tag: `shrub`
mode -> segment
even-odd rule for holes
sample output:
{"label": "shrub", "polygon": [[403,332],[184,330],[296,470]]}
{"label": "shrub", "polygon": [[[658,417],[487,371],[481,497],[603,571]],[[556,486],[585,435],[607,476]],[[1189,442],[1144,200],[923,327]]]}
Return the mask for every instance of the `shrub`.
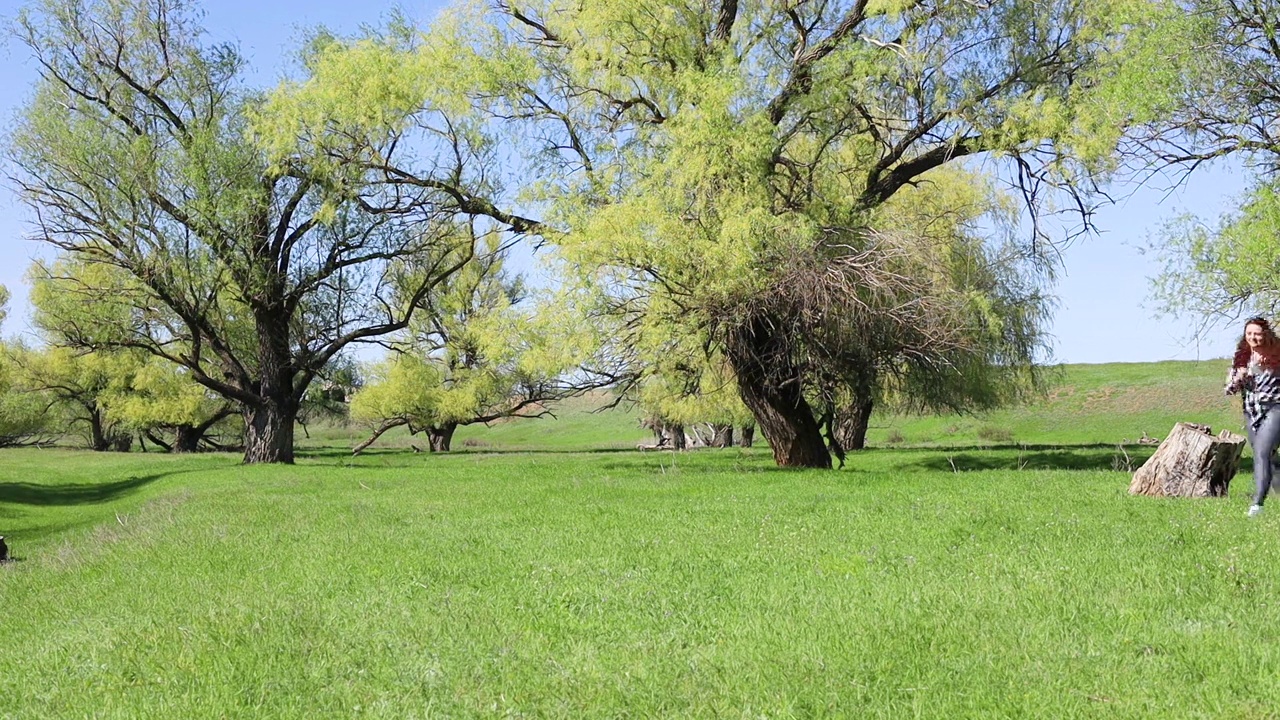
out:
{"label": "shrub", "polygon": [[894,429],[889,431],[888,435],[886,437],[885,442],[889,444],[899,444],[905,442],[905,438],[898,429]]}

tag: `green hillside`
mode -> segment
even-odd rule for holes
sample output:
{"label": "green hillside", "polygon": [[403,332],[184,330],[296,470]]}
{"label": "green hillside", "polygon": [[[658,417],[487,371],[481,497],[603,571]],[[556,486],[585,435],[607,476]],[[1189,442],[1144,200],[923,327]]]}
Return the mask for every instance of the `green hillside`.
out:
{"label": "green hillside", "polygon": [[1050,372],[1046,396],[1034,403],[971,416],[947,415],[918,417],[874,414],[868,443],[883,446],[895,432],[904,444],[945,446],[1019,443],[1042,444],[1107,444],[1134,443],[1145,433],[1152,437],[1164,437],[1176,421],[1206,423],[1216,431],[1223,428],[1241,431],[1240,399],[1223,397],[1222,390],[1228,363],[1225,359],[1195,362],[1124,363],[1059,366]]}

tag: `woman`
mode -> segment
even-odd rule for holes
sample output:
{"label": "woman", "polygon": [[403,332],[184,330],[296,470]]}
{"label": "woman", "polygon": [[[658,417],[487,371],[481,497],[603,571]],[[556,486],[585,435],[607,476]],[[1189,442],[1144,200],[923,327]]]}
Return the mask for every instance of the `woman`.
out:
{"label": "woman", "polygon": [[1240,390],[1243,394],[1245,424],[1254,459],[1255,497],[1247,515],[1252,517],[1262,512],[1264,502],[1272,483],[1273,475],[1272,459],[1280,442],[1280,342],[1268,321],[1259,316],[1248,320],[1234,357],[1225,392],[1230,395]]}

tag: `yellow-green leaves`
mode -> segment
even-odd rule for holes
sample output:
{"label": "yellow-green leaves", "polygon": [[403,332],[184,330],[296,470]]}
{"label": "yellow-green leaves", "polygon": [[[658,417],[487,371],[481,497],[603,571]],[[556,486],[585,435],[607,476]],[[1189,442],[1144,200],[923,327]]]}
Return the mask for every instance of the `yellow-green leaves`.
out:
{"label": "yellow-green leaves", "polygon": [[1089,4],[1086,31],[1104,51],[1095,65],[1089,67],[1071,93],[1074,114],[1071,131],[1066,140],[1075,153],[1090,166],[1101,171],[1115,170],[1117,146],[1128,131],[1148,123],[1160,123],[1171,117],[1181,103],[1214,85],[1213,75],[1222,72],[1219,43],[1213,40],[1212,28],[1217,21],[1210,13],[1187,13],[1182,4],[1168,0],[1111,0]]}
{"label": "yellow-green leaves", "polygon": [[918,5],[918,0],[868,0],[864,11],[867,16],[888,15],[897,15],[914,6]]}
{"label": "yellow-green leaves", "polygon": [[427,426],[437,417],[436,412],[442,393],[442,375],[438,367],[425,358],[398,354],[369,368],[366,385],[354,395],[351,401],[351,414],[354,419],[367,422],[380,422],[387,419],[405,417],[414,419]]}
{"label": "yellow-green leaves", "polygon": [[1274,181],[1259,184],[1242,197],[1238,208],[1211,224],[1192,217],[1179,217],[1160,230],[1162,273],[1154,282],[1154,294],[1162,310],[1172,313],[1188,313],[1204,317],[1217,317],[1242,311],[1272,314],[1280,307],[1280,286],[1275,269],[1280,267],[1280,193]]}
{"label": "yellow-green leaves", "polygon": [[139,429],[160,426],[199,425],[214,414],[224,403],[193,381],[187,372],[171,363],[158,358],[152,358],[136,367],[127,385],[115,384],[101,397],[104,404],[119,420]]}

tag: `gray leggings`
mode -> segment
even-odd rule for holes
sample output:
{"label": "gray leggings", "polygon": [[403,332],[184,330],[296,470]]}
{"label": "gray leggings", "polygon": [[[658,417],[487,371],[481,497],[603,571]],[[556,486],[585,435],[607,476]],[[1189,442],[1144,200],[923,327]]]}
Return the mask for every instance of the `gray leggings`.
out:
{"label": "gray leggings", "polygon": [[1272,484],[1274,471],[1273,462],[1277,448],[1280,443],[1280,406],[1270,406],[1258,428],[1254,428],[1247,417],[1248,438],[1253,451],[1254,475],[1256,491],[1253,504],[1262,505]]}

